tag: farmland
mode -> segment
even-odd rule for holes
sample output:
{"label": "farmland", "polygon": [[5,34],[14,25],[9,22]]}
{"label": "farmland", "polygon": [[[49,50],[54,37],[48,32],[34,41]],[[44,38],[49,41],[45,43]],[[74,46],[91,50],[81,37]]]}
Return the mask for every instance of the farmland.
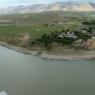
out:
{"label": "farmland", "polygon": [[60,31],[64,29],[67,30],[65,29],[70,29],[71,31],[73,30],[77,30],[87,27],[93,27],[91,28],[95,29],[95,25],[83,25],[82,22],[85,21],[90,21],[95,19],[95,13],[93,12],[84,12],[86,13],[78,12],[42,12],[44,13],[26,14],[20,14],[16,15],[18,14],[6,15],[0,16],[0,40],[3,41],[10,43],[12,42],[12,44],[17,44],[18,46],[18,39],[21,34],[25,33],[30,35],[32,40],[34,40],[38,38],[43,34],[49,34],[55,31],[56,33],[56,31]]}

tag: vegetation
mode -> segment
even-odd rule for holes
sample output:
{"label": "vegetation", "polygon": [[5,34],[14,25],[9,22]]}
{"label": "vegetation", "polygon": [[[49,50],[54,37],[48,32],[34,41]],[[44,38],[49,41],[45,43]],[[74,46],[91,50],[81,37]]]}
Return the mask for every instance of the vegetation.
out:
{"label": "vegetation", "polygon": [[[74,42],[78,40],[79,39],[83,39],[81,40],[86,41],[92,37],[93,31],[95,31],[95,17],[92,15],[95,15],[95,13],[93,12],[84,12],[86,13],[78,12],[79,13],[75,12],[49,12],[44,13],[29,14],[17,15],[10,15],[0,16],[0,40],[12,44],[22,46],[27,46],[31,47],[36,45],[37,46],[44,47],[47,49],[51,49],[55,44],[60,46],[67,46],[72,47]],[[28,34],[29,36],[29,37],[27,36]],[[29,39],[29,40],[26,39],[30,38]],[[31,41],[30,39],[31,36]],[[26,42],[29,41],[31,42]]]}
{"label": "vegetation", "polygon": [[39,38],[35,41],[35,44],[42,46],[44,46],[46,48],[52,44],[53,46],[53,43],[56,43],[57,45],[66,46],[66,45],[70,47],[71,46],[73,46],[73,44],[76,40],[81,39],[84,41],[88,41],[86,40],[91,39],[92,35],[91,37],[92,33],[93,32],[89,32],[89,29],[91,31],[90,27],[88,30],[86,29],[85,33],[83,28],[81,31],[77,31],[63,30],[60,32],[56,31],[50,34],[44,34]]}

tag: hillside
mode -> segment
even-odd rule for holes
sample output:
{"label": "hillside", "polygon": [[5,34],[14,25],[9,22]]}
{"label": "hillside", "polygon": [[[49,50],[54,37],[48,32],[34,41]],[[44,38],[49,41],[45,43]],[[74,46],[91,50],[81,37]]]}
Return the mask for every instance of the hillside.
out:
{"label": "hillside", "polygon": [[74,12],[72,11],[83,12],[88,12],[95,11],[95,3],[87,2],[87,3],[73,2],[56,2],[58,3],[48,4],[35,4],[24,6],[25,5],[11,7],[3,8],[0,9],[0,14],[22,14],[26,13],[24,14],[29,13],[34,13],[43,12],[58,11],[70,11]]}

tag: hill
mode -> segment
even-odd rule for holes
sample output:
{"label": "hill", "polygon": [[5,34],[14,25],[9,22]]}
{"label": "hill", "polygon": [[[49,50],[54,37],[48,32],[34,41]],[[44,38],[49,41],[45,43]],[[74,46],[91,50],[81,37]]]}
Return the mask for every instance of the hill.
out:
{"label": "hill", "polygon": [[48,4],[35,4],[24,6],[25,5],[11,7],[3,8],[0,9],[0,14],[19,14],[34,13],[43,12],[58,11],[67,11],[76,12],[74,11],[81,12],[88,12],[95,11],[95,3],[88,2],[84,3],[76,2],[56,2],[58,3]]}

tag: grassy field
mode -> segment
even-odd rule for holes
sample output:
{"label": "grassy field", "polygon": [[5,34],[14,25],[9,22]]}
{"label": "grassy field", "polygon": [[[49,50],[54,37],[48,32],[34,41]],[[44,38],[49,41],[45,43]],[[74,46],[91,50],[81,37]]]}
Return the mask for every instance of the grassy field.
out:
{"label": "grassy field", "polygon": [[[15,15],[17,14],[11,15],[0,16],[0,40],[8,42],[12,41],[13,39],[16,40],[18,39],[16,38],[18,38],[20,34],[24,33],[28,33],[30,36],[31,34],[31,36],[33,40],[39,37],[43,34],[47,34],[55,31],[60,31],[64,29],[68,29],[72,30],[81,28],[85,27],[82,25],[82,21],[89,20],[94,20],[95,18],[95,13],[93,12],[86,13],[74,12],[53,12],[55,13],[50,12],[46,12],[46,13],[29,14]],[[93,27],[95,27],[94,25]]]}
{"label": "grassy field", "polygon": [[9,37],[14,36],[18,36],[23,33],[29,33],[32,37],[34,39],[38,38],[39,36],[45,33],[47,34],[53,32],[53,31],[57,31],[58,29],[58,31],[63,29],[63,27],[49,27],[35,26],[22,26],[18,27],[14,26],[0,26],[0,40],[2,35],[3,36],[4,36],[8,38]]}

